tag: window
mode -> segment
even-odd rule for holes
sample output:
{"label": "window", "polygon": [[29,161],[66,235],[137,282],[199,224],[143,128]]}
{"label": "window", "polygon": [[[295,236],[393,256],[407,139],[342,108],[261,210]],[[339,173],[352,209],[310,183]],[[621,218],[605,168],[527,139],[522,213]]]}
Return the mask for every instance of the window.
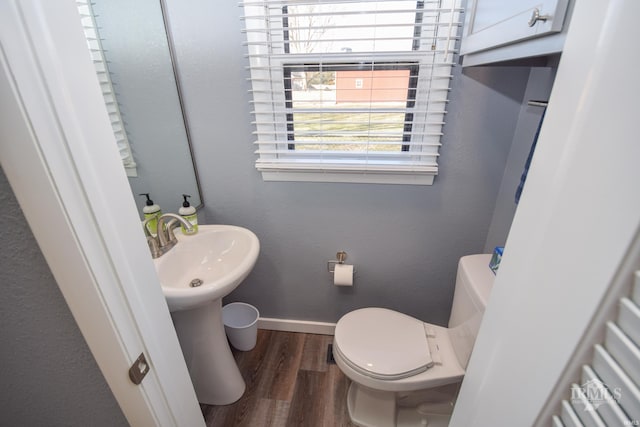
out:
{"label": "window", "polygon": [[437,160],[460,21],[459,0],[396,0],[374,1],[338,0],[247,0],[243,2],[252,87],[252,107],[255,118],[257,155],[256,166],[266,180],[277,180],[430,184],[438,171]]}

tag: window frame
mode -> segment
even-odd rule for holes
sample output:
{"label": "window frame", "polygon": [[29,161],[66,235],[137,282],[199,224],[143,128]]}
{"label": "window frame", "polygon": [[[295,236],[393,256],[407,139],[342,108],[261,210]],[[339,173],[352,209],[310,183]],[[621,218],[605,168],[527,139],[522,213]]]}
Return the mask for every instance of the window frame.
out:
{"label": "window frame", "polygon": [[[404,66],[390,62],[381,63],[365,62],[341,62],[337,63],[318,63],[314,64],[296,63],[291,63],[283,65],[283,77],[285,100],[285,108],[290,111],[286,112],[288,150],[295,150],[295,127],[293,91],[291,74],[293,66],[298,71],[314,71],[318,72],[333,71],[370,71],[405,70],[409,72],[406,102],[406,109],[413,108],[417,91],[417,80],[419,73],[419,65],[417,62],[413,63],[404,62]],[[411,133],[413,121],[413,113],[407,111],[404,114],[403,128],[402,132],[401,151],[409,151],[411,146]],[[302,154],[306,151],[297,151]],[[339,157],[338,152],[335,157]]]}
{"label": "window frame", "polygon": [[[289,53],[289,30],[284,2],[255,1],[244,3],[247,40],[249,55],[254,110],[258,151],[257,169],[261,171],[264,181],[297,181],[354,182],[431,185],[438,170],[437,161],[448,96],[438,100],[431,99],[432,83],[438,79],[447,83],[438,83],[435,90],[448,92],[455,51],[449,48],[450,60],[445,64],[435,63],[436,53],[431,52],[432,46],[419,45],[417,51],[415,41],[410,52],[377,53],[372,56],[370,52],[310,54],[306,53]],[[375,162],[368,158],[370,154],[363,154],[361,161],[342,162],[340,153],[323,152],[321,161],[314,162],[310,153],[314,150],[295,150],[295,142],[291,140],[293,133],[292,107],[291,80],[286,78],[287,67],[306,65],[310,67],[329,66],[333,64],[363,63],[386,64],[414,62],[417,73],[410,71],[410,79],[415,79],[416,85],[408,90],[401,152],[407,157],[395,157]],[[259,28],[255,33],[268,33],[270,50],[255,48],[262,41],[251,38],[250,34],[255,28],[249,23],[248,15],[265,14],[265,20],[272,24],[271,14],[282,14],[279,28]],[[429,85],[421,84],[420,68],[423,57],[431,54],[434,62],[427,80]],[[424,135],[437,135],[437,143],[428,138],[418,141],[416,136],[420,131],[413,126],[417,110],[424,110],[420,123]],[[459,16],[449,27],[449,42],[459,40]],[[255,63],[263,64],[267,56],[269,63],[268,71],[262,73],[256,72]],[[415,25],[422,25],[423,14],[429,10],[417,12]],[[455,0],[451,0],[452,8],[451,16],[461,10]],[[263,119],[274,129],[270,130],[259,129]],[[443,116],[440,120],[429,121],[426,114]],[[427,133],[423,130],[435,126],[439,127],[438,133]],[[434,70],[438,66],[443,66],[447,69],[442,76]],[[422,8],[425,3],[421,0],[415,0],[416,11]],[[434,114],[430,109],[435,103],[443,104]],[[265,141],[265,133],[273,133],[272,141]],[[417,161],[424,158],[432,158],[433,162]],[[436,23],[435,30],[440,38],[439,27]],[[450,27],[456,27],[452,37]],[[257,57],[261,57],[260,61],[253,59]],[[314,59],[321,56],[323,60]]]}

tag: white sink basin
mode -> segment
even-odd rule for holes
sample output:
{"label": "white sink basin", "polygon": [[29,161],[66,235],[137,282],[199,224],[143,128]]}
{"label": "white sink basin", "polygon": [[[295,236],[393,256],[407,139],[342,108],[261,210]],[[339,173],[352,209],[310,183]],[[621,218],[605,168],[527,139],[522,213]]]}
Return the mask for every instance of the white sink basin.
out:
{"label": "white sink basin", "polygon": [[[258,239],[254,233],[244,228],[230,225],[200,225],[198,233],[192,236],[185,235],[178,229],[174,230],[178,241],[177,245],[159,258],[153,260],[161,283],[163,292],[171,312],[190,309],[224,297],[236,288],[252,270],[257,259],[260,247]],[[195,287],[190,284],[195,280],[202,283]]]}

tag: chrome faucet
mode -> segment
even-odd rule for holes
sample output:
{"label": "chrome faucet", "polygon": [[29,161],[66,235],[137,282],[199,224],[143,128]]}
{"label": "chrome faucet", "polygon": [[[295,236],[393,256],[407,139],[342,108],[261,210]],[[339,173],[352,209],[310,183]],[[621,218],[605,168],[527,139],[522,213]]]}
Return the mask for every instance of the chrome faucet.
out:
{"label": "chrome faucet", "polygon": [[148,223],[154,218],[150,218],[144,221],[143,226],[151,254],[153,259],[158,258],[167,252],[177,244],[177,239],[172,229],[180,224],[182,224],[188,232],[193,230],[193,226],[189,221],[178,215],[169,213],[166,213],[157,218],[157,223],[156,236],[153,236],[149,230]]}

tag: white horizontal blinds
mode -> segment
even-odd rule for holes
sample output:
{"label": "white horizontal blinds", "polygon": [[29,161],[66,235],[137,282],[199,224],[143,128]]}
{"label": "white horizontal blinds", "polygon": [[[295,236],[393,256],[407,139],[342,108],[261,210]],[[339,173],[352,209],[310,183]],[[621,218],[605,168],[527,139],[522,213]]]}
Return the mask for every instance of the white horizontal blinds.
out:
{"label": "white horizontal blinds", "polygon": [[255,166],[261,171],[363,171],[436,175],[437,160],[461,18],[459,0],[425,1],[390,0],[383,1],[326,0],[304,1],[246,0],[243,5],[252,87],[251,91],[258,159]]}
{"label": "white horizontal blinds", "polygon": [[105,58],[90,2],[86,0],[76,0],[87,42],[100,84],[103,96],[122,161],[128,176],[137,176],[137,172],[136,165],[124,126],[115,94],[107,66],[107,62]]}
{"label": "white horizontal blinds", "polygon": [[590,365],[583,366],[580,384],[572,384],[571,399],[563,401],[561,415],[553,417],[553,426],[611,426],[638,425],[640,419],[640,272],[636,272],[632,294],[629,298],[625,297],[620,300],[618,316],[615,321],[607,322],[604,343],[595,344],[593,358]]}

